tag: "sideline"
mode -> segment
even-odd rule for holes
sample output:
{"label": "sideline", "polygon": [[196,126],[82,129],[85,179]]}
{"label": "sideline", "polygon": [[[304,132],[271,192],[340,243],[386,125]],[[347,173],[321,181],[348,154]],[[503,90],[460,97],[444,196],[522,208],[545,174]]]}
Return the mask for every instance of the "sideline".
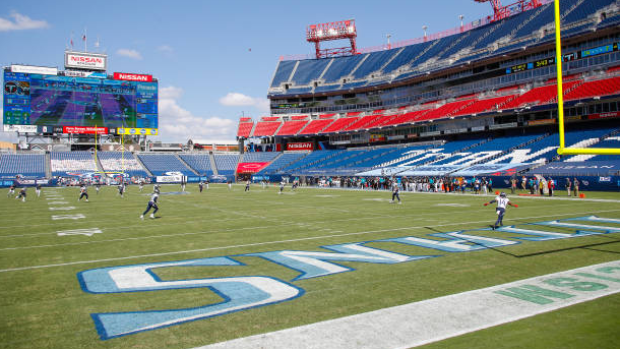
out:
{"label": "sideline", "polygon": [[[343,349],[347,348],[366,349],[408,349],[519,320],[620,292],[620,260],[541,276],[490,287],[412,303],[264,334],[252,336],[200,347],[193,349],[244,349],[259,348],[282,349],[296,348],[303,349]],[[588,287],[582,286],[587,283]]]}

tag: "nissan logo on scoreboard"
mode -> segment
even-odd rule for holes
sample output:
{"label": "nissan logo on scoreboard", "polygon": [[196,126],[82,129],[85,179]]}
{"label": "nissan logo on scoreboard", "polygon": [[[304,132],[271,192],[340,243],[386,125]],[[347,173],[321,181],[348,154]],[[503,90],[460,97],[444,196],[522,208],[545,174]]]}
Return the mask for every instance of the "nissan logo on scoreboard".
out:
{"label": "nissan logo on scoreboard", "polygon": [[83,69],[90,70],[98,70],[105,71],[107,67],[107,55],[99,54],[86,53],[76,52],[65,52],[65,68]]}
{"label": "nissan logo on scoreboard", "polygon": [[152,82],[153,80],[152,75],[139,74],[127,73],[123,73],[115,72],[114,75],[114,79],[117,80],[135,81],[142,82]]}

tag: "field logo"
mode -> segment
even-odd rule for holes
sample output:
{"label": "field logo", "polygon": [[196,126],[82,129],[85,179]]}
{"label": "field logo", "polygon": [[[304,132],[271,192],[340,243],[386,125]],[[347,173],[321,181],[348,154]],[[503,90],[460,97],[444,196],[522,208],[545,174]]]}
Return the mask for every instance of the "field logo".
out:
{"label": "field logo", "polygon": [[[270,276],[238,276],[198,279],[164,281],[158,277],[157,271],[165,268],[184,267],[237,267],[246,265],[233,258],[238,257],[259,257],[300,273],[290,282],[338,274],[356,270],[337,262],[352,262],[390,265],[439,257],[443,255],[408,255],[366,246],[370,243],[393,243],[425,248],[435,251],[454,253],[470,252],[519,244],[523,241],[544,241],[620,232],[620,219],[611,219],[594,216],[581,217],[525,224],[526,228],[513,226],[499,227],[498,231],[517,235],[506,239],[478,235],[467,232],[489,232],[490,228],[441,233],[427,234],[433,239],[409,236],[326,246],[321,247],[330,252],[290,250],[270,251],[257,253],[167,262],[100,268],[80,272],[77,276],[83,291],[96,294],[137,292],[146,292],[177,289],[206,288],[218,294],[224,301],[193,308],[103,313],[91,314],[100,337],[104,340],[180,324],[185,322],[214,317],[291,300],[304,295],[304,290],[288,282]],[[563,232],[536,230],[541,226],[552,230],[560,228]],[[585,224],[589,222],[600,225]]]}

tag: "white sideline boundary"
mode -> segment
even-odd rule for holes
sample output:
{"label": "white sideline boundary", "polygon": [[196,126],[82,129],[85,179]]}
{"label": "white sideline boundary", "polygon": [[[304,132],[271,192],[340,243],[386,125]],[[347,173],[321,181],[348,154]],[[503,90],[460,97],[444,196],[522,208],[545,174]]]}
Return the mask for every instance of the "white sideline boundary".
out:
{"label": "white sideline boundary", "polygon": [[[620,292],[620,260],[612,262],[604,263],[485,288],[417,302],[298,327],[199,347],[193,349],[246,349],[253,348],[286,349],[294,348],[299,349],[406,349],[431,343],[523,319]],[[547,304],[538,304],[496,293],[494,292],[524,285],[535,286],[570,295],[567,299],[544,297],[552,301]],[[569,287],[552,286],[543,281],[561,277],[593,282],[606,286],[603,290],[574,291]],[[604,274],[596,270],[605,267],[617,268],[614,274]],[[594,276],[587,277],[576,273],[587,273]],[[596,276],[608,277],[607,281],[599,279]]]}

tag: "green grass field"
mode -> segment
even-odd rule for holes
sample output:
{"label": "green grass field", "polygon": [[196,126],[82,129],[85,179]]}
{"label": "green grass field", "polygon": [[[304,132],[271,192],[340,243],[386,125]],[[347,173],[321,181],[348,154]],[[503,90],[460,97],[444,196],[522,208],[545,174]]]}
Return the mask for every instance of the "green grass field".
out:
{"label": "green grass field", "polygon": [[[222,302],[220,295],[205,288],[173,289],[162,291],[96,294],[83,291],[77,273],[98,268],[227,256],[282,250],[323,251],[322,246],[412,236],[433,239],[427,234],[486,228],[496,220],[494,209],[482,205],[493,197],[453,194],[401,193],[402,205],[389,204],[391,193],[303,188],[291,193],[290,185],[281,196],[274,185],[264,190],[255,185],[248,194],[238,185],[230,192],[225,185],[213,184],[200,195],[197,185],[188,185],[186,195],[169,195],[181,189],[179,185],[163,186],[157,219],[139,218],[148,201],[151,185],[140,194],[137,187],[130,187],[125,198],[118,197],[115,186],[103,188],[99,194],[90,188],[90,202],[78,202],[78,188],[44,188],[40,198],[29,188],[26,203],[0,195],[0,348],[162,348],[185,349],[448,295],[620,259],[620,233],[613,233],[544,241],[523,241],[519,244],[469,252],[455,253],[384,242],[369,242],[368,246],[408,255],[434,255],[439,257],[394,264],[338,262],[352,271],[296,281],[300,272],[261,258],[246,256],[233,257],[243,266],[171,267],[158,268],[157,275],[163,281],[260,275],[277,278],[305,291],[303,296],[284,302],[104,340],[100,339],[91,314],[189,308]],[[429,344],[425,348],[620,348],[620,295],[616,294],[544,314]],[[558,198],[547,200],[508,195],[520,208],[508,208],[504,224],[532,230],[530,223],[593,215],[620,220],[620,193],[586,193],[588,198],[567,200],[563,191]],[[508,239],[515,234],[480,230],[467,233]],[[99,229],[100,233],[58,236],[79,229]],[[569,228],[536,226],[540,230],[574,234]],[[79,219],[52,219],[64,215],[84,215]]]}

